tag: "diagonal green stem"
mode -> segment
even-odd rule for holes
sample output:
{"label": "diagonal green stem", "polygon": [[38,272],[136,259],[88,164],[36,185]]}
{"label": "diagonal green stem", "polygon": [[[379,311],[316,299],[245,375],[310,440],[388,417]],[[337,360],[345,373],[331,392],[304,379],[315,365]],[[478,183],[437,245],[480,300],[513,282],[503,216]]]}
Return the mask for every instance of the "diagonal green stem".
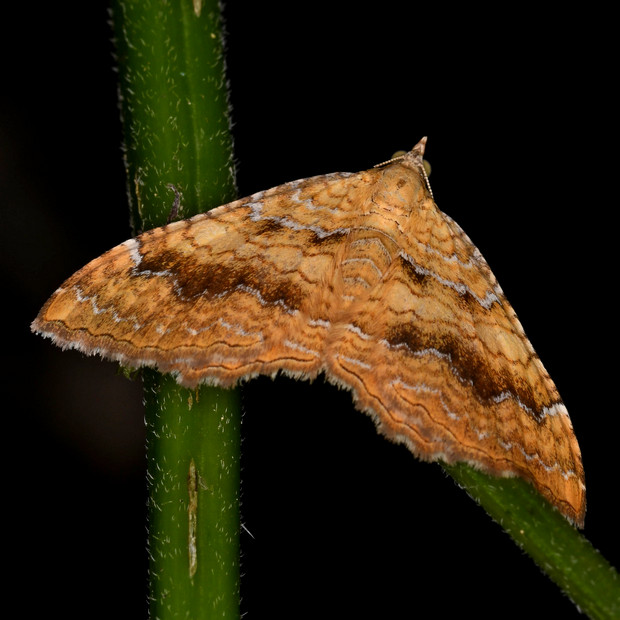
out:
{"label": "diagonal green stem", "polygon": [[482,473],[464,464],[444,465],[444,469],[465,489],[536,563],[565,593],[590,618],[611,619],[620,617],[620,577],[616,571],[582,534],[577,530],[528,483],[519,478],[497,478]]}
{"label": "diagonal green stem", "polygon": [[[132,221],[135,230],[146,230],[166,223],[176,197],[169,184],[180,194],[180,217],[188,217],[235,198],[234,170],[218,0],[164,2],[155,0],[114,0],[112,12],[119,71],[119,89],[125,141],[125,156]],[[234,618],[239,616],[239,496],[240,408],[236,392],[211,389],[187,390],[152,371],[144,371],[149,496],[150,612],[152,618]]]}

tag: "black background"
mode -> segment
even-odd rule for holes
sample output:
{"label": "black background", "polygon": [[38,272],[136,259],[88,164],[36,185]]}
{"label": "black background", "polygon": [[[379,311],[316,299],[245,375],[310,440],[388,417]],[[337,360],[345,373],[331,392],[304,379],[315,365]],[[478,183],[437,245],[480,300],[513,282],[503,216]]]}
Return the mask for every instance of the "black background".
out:
{"label": "black background", "polygon": [[[618,409],[615,397],[616,289],[615,191],[616,135],[612,135],[610,47],[604,29],[608,16],[563,8],[561,15],[509,4],[502,9],[423,7],[388,0],[374,5],[345,2],[227,4],[228,61],[240,195],[248,194],[289,180],[339,170],[367,169],[427,134],[432,186],[439,206],[457,220],[485,255],[567,404],[582,450],[589,490],[585,535],[614,564],[620,559],[616,513]],[[144,440],[140,384],[118,376],[115,365],[61,350],[29,333],[29,324],[52,291],[80,266],[130,236],[112,47],[105,2],[27,3],[6,13],[0,110],[0,184],[4,346],[3,401],[3,512],[6,518],[4,562],[11,574],[7,600],[18,599],[21,618],[56,612],[63,618],[137,618],[146,617]],[[423,464],[376,434],[370,419],[354,410],[346,392],[284,380],[252,382],[246,389],[243,428],[243,523],[253,535],[243,534],[243,608],[247,618],[340,617],[406,618],[433,609],[439,617],[470,612],[480,618],[578,616],[576,609],[487,516],[434,465]]]}

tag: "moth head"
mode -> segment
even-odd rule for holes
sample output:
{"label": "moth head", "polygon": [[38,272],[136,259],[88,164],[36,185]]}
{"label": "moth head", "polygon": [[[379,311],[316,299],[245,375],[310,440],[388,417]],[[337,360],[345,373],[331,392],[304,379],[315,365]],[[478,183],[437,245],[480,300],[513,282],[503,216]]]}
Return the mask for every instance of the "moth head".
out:
{"label": "moth head", "polygon": [[424,180],[427,189],[432,199],[433,193],[430,185],[429,178],[431,167],[428,161],[424,159],[424,155],[427,139],[425,135],[409,152],[403,151],[399,151],[394,154],[390,160],[376,165],[375,167],[381,167],[392,163],[399,162],[404,164],[419,171]]}
{"label": "moth head", "polygon": [[427,160],[423,158],[427,141],[427,137],[425,136],[414,146],[412,150],[402,155],[402,162],[409,166],[414,167],[420,171],[424,179],[427,188],[432,198],[433,194],[430,184],[429,179],[431,168]]}

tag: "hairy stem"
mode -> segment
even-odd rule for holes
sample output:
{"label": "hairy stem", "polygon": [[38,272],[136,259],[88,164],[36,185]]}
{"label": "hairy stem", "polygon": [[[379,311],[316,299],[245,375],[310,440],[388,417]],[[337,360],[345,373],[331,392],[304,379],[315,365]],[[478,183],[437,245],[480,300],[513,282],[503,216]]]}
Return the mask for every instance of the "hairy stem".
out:
{"label": "hairy stem", "polygon": [[464,488],[536,563],[564,592],[579,608],[591,618],[608,619],[620,617],[620,578],[617,572],[578,530],[574,527],[528,483],[518,478],[498,478],[484,474],[464,464],[443,467],[460,486]]}
{"label": "hairy stem", "polygon": [[[152,0],[113,0],[112,13],[119,73],[119,90],[124,130],[125,158],[133,228],[138,232],[165,224],[170,215],[186,218],[235,198],[234,167],[218,0],[163,2]],[[193,392],[178,386],[171,377],[144,370],[149,495],[150,613],[152,618],[234,618],[239,616],[239,493],[240,409],[236,392],[202,388]],[[176,214],[175,192],[179,199]]]}

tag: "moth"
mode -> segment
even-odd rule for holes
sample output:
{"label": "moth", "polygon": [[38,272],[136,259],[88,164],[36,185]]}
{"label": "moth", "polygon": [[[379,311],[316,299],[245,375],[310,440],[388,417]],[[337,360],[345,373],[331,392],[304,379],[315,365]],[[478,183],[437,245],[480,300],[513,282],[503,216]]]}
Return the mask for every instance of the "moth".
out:
{"label": "moth", "polygon": [[373,417],[379,431],[391,440],[405,444],[415,456],[428,461],[465,462],[496,476],[519,476],[527,480],[572,522],[582,527],[585,513],[585,481],[580,452],[565,405],[483,257],[460,227],[435,205],[423,164],[425,137],[409,153],[359,173],[334,173],[293,181],[230,203],[200,215],[151,230],[121,244],[89,263],[65,282],[44,305],[31,328],[60,346],[98,355],[131,367],[153,366],[188,387],[207,384],[229,387],[258,375],[285,374],[310,381],[323,373],[328,381],[350,390],[356,407]]}

